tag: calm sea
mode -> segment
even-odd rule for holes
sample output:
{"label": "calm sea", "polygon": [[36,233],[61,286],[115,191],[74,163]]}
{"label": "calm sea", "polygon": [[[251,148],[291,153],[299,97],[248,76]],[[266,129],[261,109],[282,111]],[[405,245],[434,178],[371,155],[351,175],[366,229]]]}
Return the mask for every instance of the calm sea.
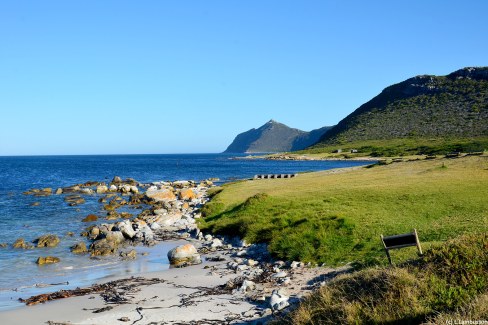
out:
{"label": "calm sea", "polygon": [[[169,155],[46,156],[24,157],[0,157],[0,243],[8,243],[9,247],[0,249],[0,309],[12,308],[18,305],[17,299],[35,294],[87,285],[108,276],[160,270],[168,268],[166,253],[176,244],[172,243],[158,245],[152,248],[138,247],[139,252],[148,251],[149,255],[141,256],[135,261],[120,261],[113,259],[94,260],[84,256],[76,256],[70,253],[69,247],[81,240],[79,233],[88,225],[80,220],[89,213],[104,215],[96,196],[88,196],[85,204],[75,207],[69,207],[63,200],[63,196],[35,197],[23,195],[22,192],[32,188],[63,187],[88,181],[110,181],[115,175],[125,178],[131,177],[141,182],[148,182],[166,180],[201,180],[209,178],[218,178],[223,182],[252,177],[254,174],[293,173],[363,165],[367,162],[351,161],[292,161],[240,160],[230,159],[237,155],[219,154]],[[12,249],[11,245],[18,237],[30,241],[45,233],[54,233],[62,239],[58,247],[28,250]],[[48,255],[61,257],[61,262],[53,265],[38,266],[35,262],[38,257]],[[71,230],[76,236],[70,237],[65,234]],[[35,202],[40,202],[39,206],[30,206]],[[59,284],[55,286],[44,287],[50,284]]]}

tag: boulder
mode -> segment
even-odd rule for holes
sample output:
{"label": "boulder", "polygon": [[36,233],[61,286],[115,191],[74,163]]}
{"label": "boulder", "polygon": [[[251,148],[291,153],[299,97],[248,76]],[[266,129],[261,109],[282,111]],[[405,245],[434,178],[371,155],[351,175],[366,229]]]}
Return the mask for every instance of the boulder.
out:
{"label": "boulder", "polygon": [[37,246],[38,248],[43,247],[55,247],[59,244],[60,240],[58,236],[50,234],[46,234],[48,235],[44,235],[36,239],[34,242]]}
{"label": "boulder", "polygon": [[116,184],[121,183],[122,183],[122,178],[118,176],[115,176],[112,181],[112,183]]}
{"label": "boulder", "polygon": [[68,205],[73,206],[74,206],[85,203],[85,201],[81,196],[77,195],[69,195],[64,198],[64,201],[68,203]]}
{"label": "boulder", "polygon": [[116,225],[125,238],[131,239],[135,236],[136,232],[134,230],[130,221],[129,220],[125,220],[125,221],[117,223]]}
{"label": "boulder", "polygon": [[70,248],[72,253],[76,254],[80,254],[85,253],[87,252],[87,248],[85,243],[83,242],[79,242]]}
{"label": "boulder", "polygon": [[284,290],[280,289],[281,290],[274,290],[270,299],[270,306],[272,310],[277,311],[287,307],[289,304],[288,302],[289,298],[286,294]]}
{"label": "boulder", "polygon": [[132,260],[136,259],[137,255],[137,253],[133,248],[131,251],[127,252],[122,252],[120,253],[120,257],[124,260]]}
{"label": "boulder", "polygon": [[94,191],[92,189],[88,188],[81,188],[80,191],[81,193],[89,195],[94,194]]}
{"label": "boulder", "polygon": [[135,194],[139,193],[139,190],[137,186],[133,185],[131,185],[130,188],[130,192],[134,193]]}
{"label": "boulder", "polygon": [[216,248],[224,246],[223,245],[223,244],[221,240],[217,238],[214,238],[212,241],[211,245],[209,245],[213,248]]}
{"label": "boulder", "polygon": [[150,226],[151,230],[157,230],[161,228],[161,227],[157,222],[153,222]]}
{"label": "boulder", "polygon": [[60,262],[60,259],[56,257],[51,256],[48,256],[44,257],[39,257],[36,262],[39,265],[47,264],[51,264]]}
{"label": "boulder", "polygon": [[13,248],[28,249],[32,249],[34,246],[31,245],[25,242],[26,241],[22,238],[18,238],[13,244]]}
{"label": "boulder", "polygon": [[191,189],[183,189],[179,191],[179,198],[182,200],[191,200],[195,198],[196,198],[196,196],[195,192]]}
{"label": "boulder", "polygon": [[6,243],[0,243],[0,248],[7,248],[8,246],[8,244]]}
{"label": "boulder", "polygon": [[106,238],[94,241],[90,247],[90,250],[91,256],[105,256],[114,254],[117,250],[118,245],[114,242],[112,241],[108,241]]}
{"label": "boulder", "polygon": [[102,194],[108,192],[108,190],[109,190],[107,186],[103,185],[100,185],[96,187],[96,193],[98,194]]}
{"label": "boulder", "polygon": [[242,283],[242,285],[239,290],[242,292],[251,291],[255,289],[256,288],[256,284],[252,281],[248,280],[244,280]]}
{"label": "boulder", "polygon": [[157,222],[162,226],[170,226],[174,224],[174,223],[178,221],[182,218],[182,214],[180,213],[173,213],[175,214],[160,215],[156,218],[156,222]]}
{"label": "boulder", "polygon": [[93,222],[98,220],[98,216],[91,214],[87,216],[83,219],[82,218],[82,222]]}
{"label": "boulder", "polygon": [[109,191],[114,192],[118,190],[117,186],[112,184],[111,186],[110,184]]}
{"label": "boulder", "polygon": [[183,266],[197,264],[201,264],[201,258],[196,249],[192,244],[187,244],[185,245],[178,246],[172,249],[168,253],[168,258],[171,264],[177,266]]}
{"label": "boulder", "polygon": [[58,188],[55,193],[57,195],[59,195],[63,193],[63,189],[62,188]]}
{"label": "boulder", "polygon": [[153,200],[157,202],[175,200],[176,198],[175,194],[171,190],[167,189],[162,189],[160,190],[156,190],[146,191],[146,197]]}
{"label": "boulder", "polygon": [[114,242],[116,245],[120,244],[125,241],[125,238],[122,232],[120,231],[111,231],[107,233],[106,232],[105,239],[110,242]]}

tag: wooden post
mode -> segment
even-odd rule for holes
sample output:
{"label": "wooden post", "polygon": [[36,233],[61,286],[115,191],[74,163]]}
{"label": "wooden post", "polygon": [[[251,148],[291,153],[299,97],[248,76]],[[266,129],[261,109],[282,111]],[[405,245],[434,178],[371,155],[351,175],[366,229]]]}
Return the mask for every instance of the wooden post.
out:
{"label": "wooden post", "polygon": [[384,241],[384,237],[381,233],[380,237],[384,247],[388,260],[390,265],[392,265],[392,262],[391,257],[389,253],[389,251]]}
{"label": "wooden post", "polygon": [[417,231],[418,230],[414,229],[415,239],[416,239],[416,243],[419,253],[419,255],[423,255],[422,249],[420,243],[418,236]]}

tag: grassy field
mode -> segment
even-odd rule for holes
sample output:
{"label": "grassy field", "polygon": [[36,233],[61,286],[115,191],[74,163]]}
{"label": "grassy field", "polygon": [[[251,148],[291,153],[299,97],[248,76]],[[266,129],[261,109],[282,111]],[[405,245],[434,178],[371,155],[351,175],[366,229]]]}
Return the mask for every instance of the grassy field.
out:
{"label": "grassy field", "polygon": [[[302,174],[292,179],[281,179],[246,181],[225,185],[204,208],[205,217],[199,222],[203,230],[220,234],[241,236],[250,242],[269,242],[269,250],[277,257],[289,260],[299,260],[338,265],[350,262],[366,264],[379,264],[387,262],[378,236],[409,232],[416,228],[423,246],[427,248],[433,244],[466,233],[488,230],[488,156],[472,156],[455,159],[439,159],[405,162],[367,168],[346,169]],[[416,256],[414,248],[391,252],[393,260],[399,262]]]}
{"label": "grassy field", "polygon": [[[326,145],[320,145],[301,151],[293,152],[293,154],[311,154],[317,157],[331,157],[331,156],[352,158],[358,156],[388,157],[399,156],[442,154],[453,152],[472,152],[488,150],[488,137],[466,138],[457,138],[453,139],[447,138],[430,138],[406,137],[408,138],[380,140],[368,140],[356,141]],[[341,154],[334,154],[339,148],[343,151]],[[350,153],[351,149],[357,150],[357,153]]]}

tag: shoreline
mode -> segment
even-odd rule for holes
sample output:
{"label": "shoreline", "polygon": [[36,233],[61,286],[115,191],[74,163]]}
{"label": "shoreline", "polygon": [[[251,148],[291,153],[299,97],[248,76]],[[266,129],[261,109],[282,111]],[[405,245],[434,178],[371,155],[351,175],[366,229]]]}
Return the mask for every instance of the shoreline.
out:
{"label": "shoreline", "polygon": [[[205,320],[221,322],[267,319],[292,303],[296,303],[306,293],[311,291],[327,278],[350,270],[349,266],[336,269],[313,267],[296,262],[273,261],[267,253],[266,245],[248,245],[233,239],[231,244],[226,237],[203,236],[195,225],[190,232],[186,227],[183,233],[174,223],[165,225],[163,234],[154,231],[164,239],[157,239],[157,246],[171,242],[177,245],[184,242],[193,243],[205,258],[203,264],[150,272],[139,272],[132,274],[132,278],[157,277],[161,282],[146,284],[136,284],[130,291],[122,286],[121,291],[131,294],[136,292],[140,300],[131,300],[112,308],[114,304],[102,299],[103,294],[91,294],[52,301],[34,306],[17,306],[10,309],[0,310],[0,318],[4,319],[10,324],[43,324],[50,321],[61,324],[93,324],[111,324],[126,317],[135,322],[141,315],[141,308],[155,309],[145,318],[172,323]],[[198,296],[202,293],[213,297],[202,306],[199,301],[194,304],[195,312],[184,315],[180,314],[182,295],[188,295],[192,301],[192,294]],[[119,274],[93,280],[93,285],[114,281],[126,281],[127,276]],[[153,292],[168,291],[162,300]],[[281,301],[280,306],[273,308],[273,298]],[[173,302],[168,306],[154,306],[162,302]],[[167,309],[168,313],[159,314],[156,309]],[[54,290],[41,290],[46,294]],[[352,168],[340,168],[347,170]],[[193,315],[199,315],[196,319]]]}

